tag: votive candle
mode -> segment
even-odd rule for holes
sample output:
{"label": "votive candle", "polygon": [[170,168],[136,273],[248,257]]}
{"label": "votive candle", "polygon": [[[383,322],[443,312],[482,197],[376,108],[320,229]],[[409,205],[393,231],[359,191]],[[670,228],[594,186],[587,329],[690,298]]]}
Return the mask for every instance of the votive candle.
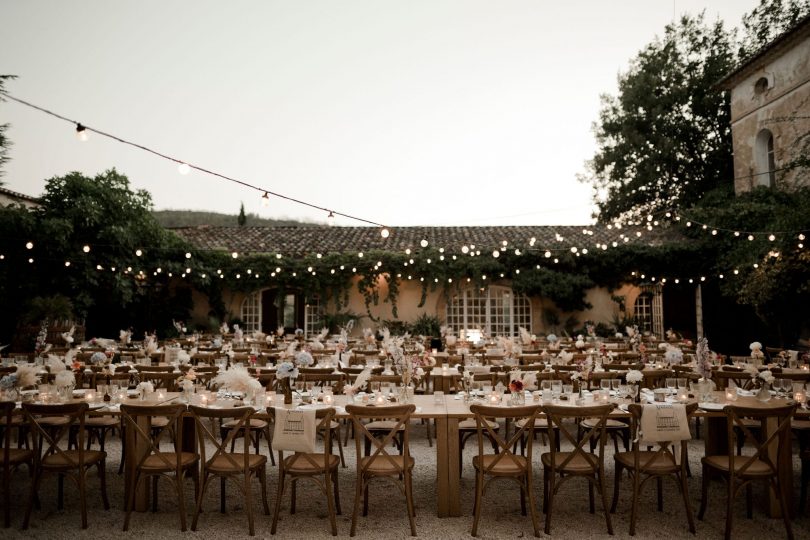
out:
{"label": "votive candle", "polygon": [[333,402],[333,395],[329,394],[325,394],[323,397],[323,403],[327,405],[331,405]]}
{"label": "votive candle", "polygon": [[726,388],[725,391],[725,397],[726,401],[735,401],[737,396],[736,393],[736,388]]}

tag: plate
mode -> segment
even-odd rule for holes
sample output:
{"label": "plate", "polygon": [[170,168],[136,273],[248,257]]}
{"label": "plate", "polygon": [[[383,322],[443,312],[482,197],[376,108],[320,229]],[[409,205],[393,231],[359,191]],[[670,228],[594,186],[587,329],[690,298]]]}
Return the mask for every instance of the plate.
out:
{"label": "plate", "polygon": [[706,402],[699,402],[699,408],[709,411],[722,411],[727,404],[726,403]]}

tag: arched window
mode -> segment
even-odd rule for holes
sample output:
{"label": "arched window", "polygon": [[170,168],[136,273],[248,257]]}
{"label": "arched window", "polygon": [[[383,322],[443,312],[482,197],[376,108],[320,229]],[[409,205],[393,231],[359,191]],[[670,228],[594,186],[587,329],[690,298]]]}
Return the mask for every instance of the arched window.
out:
{"label": "arched window", "polygon": [[451,298],[447,305],[446,312],[446,323],[459,335],[463,330],[467,334],[477,330],[487,333],[491,336],[517,336],[519,326],[531,330],[531,306],[529,298],[524,295],[515,295],[510,287],[492,286],[485,288],[469,288]]}
{"label": "arched window", "polygon": [[775,187],[775,160],[774,139],[773,134],[768,130],[763,128],[756,136],[754,157],[756,173],[755,185],[763,185],[769,187]]}
{"label": "arched window", "polygon": [[305,329],[304,327],[306,338],[317,334],[322,330],[322,315],[320,303],[320,300],[317,296],[309,299],[305,307]]}
{"label": "arched window", "polygon": [[250,333],[260,331],[262,326],[261,299],[261,291],[257,291],[245,297],[242,303],[240,317],[244,324],[243,332]]}
{"label": "arched window", "polygon": [[641,293],[636,299],[634,305],[634,316],[638,323],[641,331],[653,331],[653,295],[650,293]]}

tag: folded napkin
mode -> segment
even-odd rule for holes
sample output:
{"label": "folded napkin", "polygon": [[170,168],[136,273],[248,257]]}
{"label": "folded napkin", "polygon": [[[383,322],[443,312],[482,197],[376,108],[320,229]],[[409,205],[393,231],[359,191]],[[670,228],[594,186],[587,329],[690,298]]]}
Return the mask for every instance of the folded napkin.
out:
{"label": "folded napkin", "polygon": [[687,440],[691,439],[685,405],[677,403],[643,404],[640,426],[639,439],[645,443],[668,442]]}
{"label": "folded napkin", "polygon": [[654,402],[654,393],[652,389],[644,388],[640,390],[640,396],[643,401],[646,401],[651,403]]}
{"label": "folded napkin", "polygon": [[738,387],[737,386],[736,391],[739,396],[749,397],[757,395],[757,391],[747,390]]}
{"label": "folded napkin", "polygon": [[294,410],[282,408],[275,408],[275,423],[273,443],[274,448],[279,451],[305,452],[310,453],[315,452],[316,432],[316,413],[315,409],[303,410]]}

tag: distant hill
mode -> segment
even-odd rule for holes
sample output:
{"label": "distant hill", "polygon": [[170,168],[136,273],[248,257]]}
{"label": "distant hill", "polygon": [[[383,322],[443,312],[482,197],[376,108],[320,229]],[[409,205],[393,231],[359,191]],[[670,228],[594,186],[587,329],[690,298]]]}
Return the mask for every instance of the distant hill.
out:
{"label": "distant hill", "polygon": [[[232,215],[213,212],[185,210],[158,210],[152,212],[157,221],[164,227],[168,228],[185,227],[195,227],[201,225],[206,225],[223,227],[238,226],[236,214]],[[250,212],[247,216],[246,226],[271,226],[288,225],[305,226],[318,224],[288,219],[273,219],[263,218]]]}

